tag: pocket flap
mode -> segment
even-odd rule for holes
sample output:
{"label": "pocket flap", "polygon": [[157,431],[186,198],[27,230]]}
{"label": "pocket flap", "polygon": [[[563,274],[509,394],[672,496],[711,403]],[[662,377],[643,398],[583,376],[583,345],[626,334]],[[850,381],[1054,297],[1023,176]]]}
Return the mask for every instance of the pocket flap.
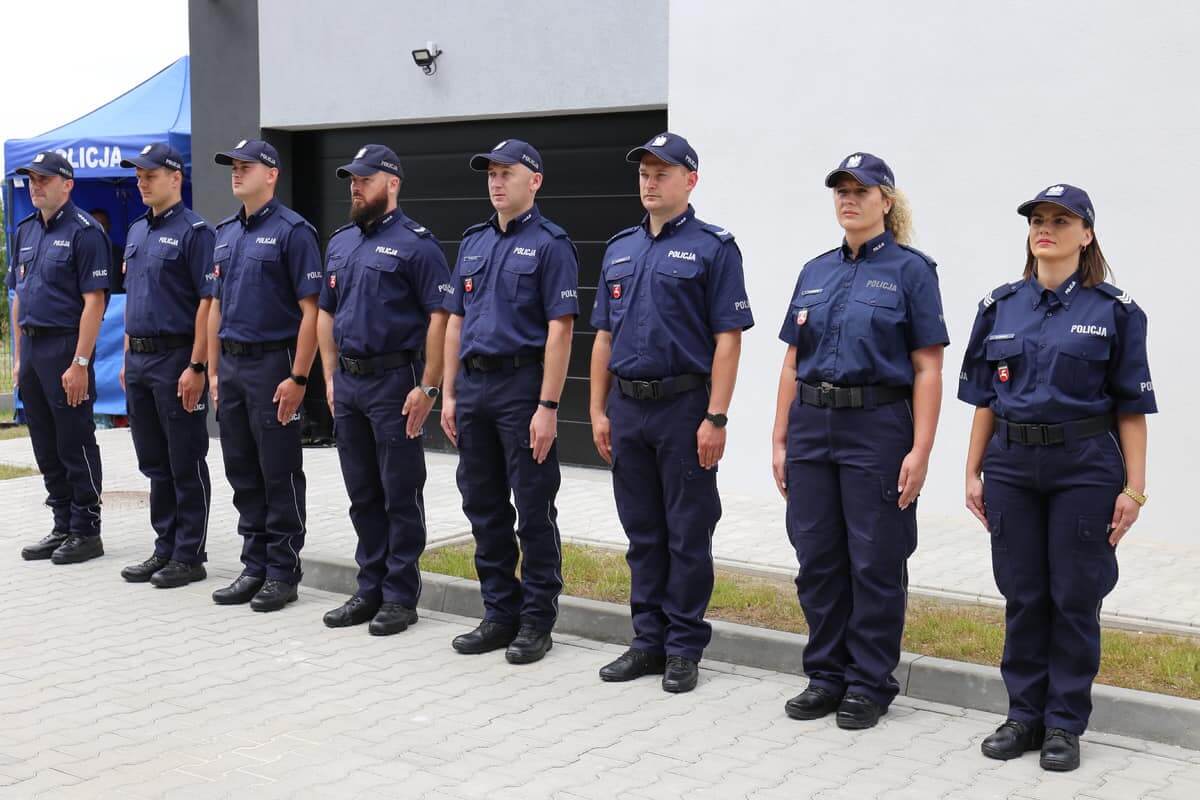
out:
{"label": "pocket flap", "polygon": [[136,252],[138,248],[137,243],[128,243],[125,248],[124,253],[124,258],[128,259],[133,256]]}
{"label": "pocket flap", "polygon": [[377,271],[390,273],[395,272],[399,264],[399,258],[380,254],[375,254],[366,264],[369,268]]}
{"label": "pocket flap", "polygon": [[798,309],[816,306],[824,303],[828,301],[830,295],[824,291],[815,293],[799,295],[793,302],[794,307]]}
{"label": "pocket flap", "polygon": [[504,270],[514,274],[523,275],[533,274],[536,270],[538,263],[535,258],[523,257],[514,257],[504,261]]}
{"label": "pocket flap", "polygon": [[899,293],[881,289],[872,289],[854,298],[859,302],[875,307],[896,308],[899,304]]}
{"label": "pocket flap", "polygon": [[483,270],[487,263],[487,259],[483,258],[469,260],[465,259],[462,261],[460,269],[461,275],[466,276],[474,275]]}
{"label": "pocket flap", "polygon": [[1022,339],[1018,337],[1004,339],[991,339],[985,342],[986,357],[988,361],[998,361],[1017,356],[1022,353],[1023,345]]}
{"label": "pocket flap", "polygon": [[67,247],[52,246],[46,250],[45,258],[50,261],[59,263],[68,261],[71,255],[71,248]]}
{"label": "pocket flap", "polygon": [[1091,336],[1081,336],[1077,335],[1059,348],[1059,353],[1065,353],[1086,360],[1093,361],[1106,360],[1110,357],[1111,347],[1110,341],[1107,337]]}
{"label": "pocket flap", "polygon": [[333,272],[344,268],[347,263],[345,257],[341,254],[334,254],[327,257],[326,272]]}
{"label": "pocket flap", "polygon": [[1091,516],[1080,516],[1078,522],[1078,536],[1081,542],[1096,542],[1108,539],[1110,519],[1105,517]]}
{"label": "pocket flap", "polygon": [[898,502],[899,493],[897,486],[897,480],[881,476],[880,480],[882,499],[887,502],[894,503]]}
{"label": "pocket flap", "polygon": [[180,247],[160,242],[157,242],[150,245],[149,252],[151,256],[164,260],[174,261],[178,259],[180,254]]}
{"label": "pocket flap", "polygon": [[247,251],[247,257],[258,261],[269,262],[274,262],[279,260],[279,249],[277,245],[254,244]]}
{"label": "pocket flap", "polygon": [[658,274],[684,279],[696,278],[700,271],[700,266],[698,262],[669,258],[656,265],[655,270]]}
{"label": "pocket flap", "polygon": [[607,281],[614,281],[623,279],[633,274],[636,265],[631,261],[626,261],[618,264],[610,265],[605,269],[604,278]]}

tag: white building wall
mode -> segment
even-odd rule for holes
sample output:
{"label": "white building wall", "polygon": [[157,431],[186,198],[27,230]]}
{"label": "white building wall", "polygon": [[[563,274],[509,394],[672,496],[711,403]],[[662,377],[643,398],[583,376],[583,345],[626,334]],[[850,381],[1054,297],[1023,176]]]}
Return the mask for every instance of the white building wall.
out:
{"label": "white building wall", "polygon": [[[666,104],[667,0],[581,0],[481,2],[470,0],[259,0],[262,127],[293,129],[660,108]],[[412,63],[411,50],[425,47],[432,40],[442,51],[435,76],[427,77]]]}
{"label": "white building wall", "polygon": [[1200,522],[1191,504],[1199,487],[1200,307],[1197,297],[1196,193],[1200,182],[1200,109],[1194,89],[1200,70],[1200,6],[1170,0],[954,3],[944,0],[862,0],[857,4],[706,0],[672,0],[670,18],[669,124],[699,149],[702,177],[694,198],[700,217],[733,230],[744,254],[757,327],[746,335],[721,484],[724,489],[773,496],[769,446],[775,391],[784,346],[776,337],[795,278],[803,263],[841,241],[823,176],[851,151],[864,150],[886,157],[914,206],[918,247],[936,257],[952,342],[946,353],[944,410],[920,513],[971,521],[963,507],[963,465],[972,409],[955,399],[957,373],[978,300],[993,287],[1021,276],[1026,226],[1014,207],[1051,183],[1065,181],[1086,187],[1098,208],[1097,232],[1120,288],[1130,292],[1150,316],[1150,361],[1162,414],[1150,418],[1149,490],[1152,498],[1134,535],[1195,542]]}

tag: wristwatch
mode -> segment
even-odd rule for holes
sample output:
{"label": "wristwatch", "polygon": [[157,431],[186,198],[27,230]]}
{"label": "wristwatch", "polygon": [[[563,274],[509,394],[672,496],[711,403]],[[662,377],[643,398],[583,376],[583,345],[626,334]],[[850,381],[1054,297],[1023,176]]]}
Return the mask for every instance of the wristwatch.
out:
{"label": "wristwatch", "polygon": [[440,394],[440,388],[437,386],[427,386],[422,384],[418,386],[421,392],[431,399],[437,399]]}
{"label": "wristwatch", "polygon": [[539,400],[538,405],[545,408],[552,410],[557,410],[559,407],[559,403],[555,401],[547,400]]}
{"label": "wristwatch", "polygon": [[76,355],[73,359],[71,364],[76,365],[87,368],[91,361],[86,357]]}
{"label": "wristwatch", "polygon": [[1140,506],[1144,506],[1149,496],[1138,492],[1134,489],[1128,486],[1125,486],[1122,493],[1132,499]]}
{"label": "wristwatch", "polygon": [[723,428],[728,424],[728,419],[727,415],[718,413],[706,413],[705,419],[711,423],[717,428]]}
{"label": "wristwatch", "polygon": [[300,375],[296,374],[292,374],[289,376],[292,381],[301,386],[306,386],[308,381],[307,376]]}
{"label": "wristwatch", "polygon": [[189,368],[195,372],[201,374],[207,371],[207,364],[200,362],[189,362]]}

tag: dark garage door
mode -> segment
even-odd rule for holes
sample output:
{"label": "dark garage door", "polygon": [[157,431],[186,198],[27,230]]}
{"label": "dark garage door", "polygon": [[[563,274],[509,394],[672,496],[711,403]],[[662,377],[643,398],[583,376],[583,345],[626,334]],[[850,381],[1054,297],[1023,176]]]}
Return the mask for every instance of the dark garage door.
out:
{"label": "dark garage door", "polygon": [[[666,111],[639,112],[308,131],[291,134],[294,207],[314,224],[324,238],[349,219],[348,185],[333,174],[338,165],[348,162],[363,143],[382,143],[391,147],[400,155],[406,176],[401,192],[401,205],[407,215],[431,229],[442,242],[448,262],[453,265],[463,229],[491,215],[484,177],[468,168],[469,155],[487,150],[506,137],[525,139],[539,149],[545,162],[546,180],[537,200],[542,213],[567,229],[578,249],[580,261],[580,316],[576,324],[568,376],[559,416],[560,458],[564,463],[595,466],[602,465],[592,446],[588,410],[588,366],[594,333],[589,321],[605,241],[618,230],[638,222],[643,214],[638,198],[635,168],[624,162],[624,153],[666,127]],[[450,449],[438,425],[432,422],[426,428],[428,447]]]}

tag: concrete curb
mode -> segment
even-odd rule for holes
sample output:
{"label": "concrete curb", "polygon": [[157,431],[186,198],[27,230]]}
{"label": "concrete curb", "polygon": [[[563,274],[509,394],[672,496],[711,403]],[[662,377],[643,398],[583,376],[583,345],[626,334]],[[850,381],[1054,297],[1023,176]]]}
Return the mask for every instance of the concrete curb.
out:
{"label": "concrete curb", "polygon": [[[1200,701],[1096,684],[1093,690],[1093,714],[1089,725],[1092,730],[1200,750]],[[998,668],[904,653],[895,674],[903,696],[1001,714],[1007,711],[1007,695]],[[704,656],[720,661],[797,675],[801,675],[801,652],[807,638],[802,635],[719,621],[712,621],[713,638]],[[608,643],[627,644],[633,635],[627,606],[564,595],[560,599],[556,631]],[[424,609],[481,619],[483,608],[478,582],[422,571],[423,588],[419,606]],[[351,595],[356,589],[357,566],[352,559],[305,557],[304,586]]]}

